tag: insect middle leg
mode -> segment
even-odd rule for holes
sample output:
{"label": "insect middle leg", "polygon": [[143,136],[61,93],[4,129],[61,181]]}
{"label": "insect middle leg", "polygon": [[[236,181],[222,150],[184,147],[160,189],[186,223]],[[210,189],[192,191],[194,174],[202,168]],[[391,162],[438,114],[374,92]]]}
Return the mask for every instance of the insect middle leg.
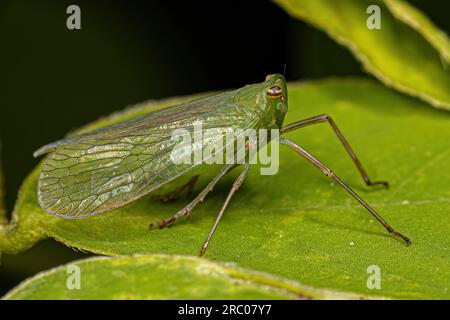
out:
{"label": "insect middle leg", "polygon": [[305,158],[320,170],[327,176],[331,178],[347,191],[379,221],[391,235],[401,238],[408,246],[411,243],[410,239],[402,234],[394,230],[387,222],[358,195],[327,167],[301,147],[292,141],[286,138],[280,138],[279,142],[286,145]]}
{"label": "insect middle leg", "polygon": [[382,186],[388,187],[388,182],[384,181],[371,181],[369,177],[355,153],[331,117],[326,114],[316,116],[303,120],[292,123],[285,126],[281,128],[281,133],[286,133],[304,127],[314,124],[325,122],[329,123],[336,135],[355,164],[359,171],[367,186],[384,185]]}
{"label": "insect middle leg", "polygon": [[152,222],[149,226],[150,229],[153,229],[157,227],[161,228],[168,227],[174,224],[177,219],[183,216],[189,218],[191,212],[195,207],[198,204],[203,201],[207,194],[212,191],[214,187],[222,177],[228,173],[232,169],[237,165],[235,164],[226,164],[213,179],[197,196],[193,201],[172,216],[166,219],[159,221]]}
{"label": "insect middle leg", "polygon": [[199,175],[195,175],[185,184],[178,188],[166,194],[162,194],[151,197],[165,203],[177,200],[184,191],[186,191],[187,196],[191,194],[194,187],[199,177]]}
{"label": "insect middle leg", "polygon": [[250,164],[246,164],[243,170],[239,176],[234,183],[217,217],[213,226],[210,231],[206,240],[203,245],[199,254],[199,256],[203,256],[211,239],[211,238],[215,231],[231,199],[234,194],[242,184],[247,174],[250,167]]}

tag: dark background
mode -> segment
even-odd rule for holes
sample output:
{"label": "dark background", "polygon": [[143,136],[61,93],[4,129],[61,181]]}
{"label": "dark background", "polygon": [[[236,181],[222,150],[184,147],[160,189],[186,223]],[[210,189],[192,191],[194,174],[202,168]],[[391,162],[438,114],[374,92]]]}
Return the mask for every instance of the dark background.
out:
{"label": "dark background", "polygon": [[[13,208],[17,192],[22,181],[39,161],[32,157],[32,152],[43,144],[59,139],[71,130],[128,105],[147,100],[236,87],[262,81],[268,73],[282,73],[286,64],[286,76],[289,81],[337,75],[361,75],[360,67],[347,50],[340,47],[322,33],[297,20],[291,18],[274,3],[267,1],[147,1],[66,1],[60,0],[28,1],[0,0],[0,135],[4,173],[6,181],[6,205],[9,213]],[[25,254],[14,256],[4,255],[0,270],[0,295],[26,277],[48,268],[87,255],[72,250],[47,239]],[[439,27],[448,32],[450,28],[449,17],[450,1],[437,1],[416,0],[410,2],[425,12]],[[81,7],[81,30],[67,30],[66,25],[66,9],[71,3]]]}

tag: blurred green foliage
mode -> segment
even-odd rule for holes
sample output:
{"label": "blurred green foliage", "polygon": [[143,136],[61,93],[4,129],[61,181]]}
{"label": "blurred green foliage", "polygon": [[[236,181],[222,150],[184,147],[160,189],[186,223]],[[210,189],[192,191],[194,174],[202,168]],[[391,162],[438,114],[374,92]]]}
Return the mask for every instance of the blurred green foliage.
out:
{"label": "blurred green foliage", "polygon": [[[339,1],[319,0],[278,0],[277,2],[288,12],[295,17],[299,18],[324,31],[332,38],[349,49],[360,62],[365,70],[387,85],[405,93],[418,97],[439,108],[450,109],[450,70],[449,66],[450,48],[450,41],[446,35],[434,25],[421,13],[400,0],[343,0]],[[370,10],[369,13],[379,20],[379,29],[371,29],[365,26],[369,16],[366,10],[372,5],[377,5],[379,16]]]}
{"label": "blurred green foliage", "polygon": [[[36,276],[26,282],[8,294],[5,299],[107,299],[184,299],[188,297],[192,299],[322,299],[329,298],[354,299],[363,297],[344,293],[336,293],[324,290],[318,290],[303,286],[295,282],[239,268],[232,264],[215,263],[207,260],[193,257],[155,255],[151,256],[134,256],[111,258],[93,258],[72,263]],[[73,289],[68,291],[67,284]]]}

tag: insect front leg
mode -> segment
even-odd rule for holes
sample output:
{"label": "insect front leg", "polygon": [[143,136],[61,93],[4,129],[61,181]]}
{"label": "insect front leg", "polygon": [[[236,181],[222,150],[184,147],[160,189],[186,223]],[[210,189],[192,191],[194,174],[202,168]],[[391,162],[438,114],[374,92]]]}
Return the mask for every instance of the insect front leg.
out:
{"label": "insect front leg", "polygon": [[212,191],[214,187],[223,176],[236,166],[235,164],[226,164],[213,179],[197,196],[194,200],[182,209],[172,216],[166,219],[159,221],[152,222],[149,226],[150,229],[153,229],[157,227],[161,229],[161,228],[168,227],[174,224],[177,219],[183,216],[189,217],[191,212],[196,206],[198,204],[203,201],[207,194]]}
{"label": "insect front leg", "polygon": [[181,194],[185,191],[186,191],[186,196],[189,196],[192,192],[195,185],[200,175],[196,175],[190,179],[187,183],[176,189],[168,193],[159,195],[154,195],[152,198],[160,201],[165,203],[168,202],[174,201],[180,198]]}
{"label": "insect front leg", "polygon": [[285,133],[299,129],[310,125],[324,122],[328,122],[332,128],[334,132],[353,161],[365,182],[366,186],[384,185],[382,186],[388,187],[388,182],[384,181],[371,181],[371,180],[362,165],[360,161],[351,147],[341,132],[332,118],[326,114],[316,116],[303,120],[292,123],[285,126],[281,129],[281,133]]}
{"label": "insect front leg", "polygon": [[305,158],[320,170],[327,176],[331,178],[347,191],[379,221],[391,235],[401,238],[408,246],[411,242],[410,239],[402,234],[396,231],[372,208],[358,195],[327,167],[314,157],[305,150],[292,141],[286,138],[280,138],[279,142],[286,145]]}

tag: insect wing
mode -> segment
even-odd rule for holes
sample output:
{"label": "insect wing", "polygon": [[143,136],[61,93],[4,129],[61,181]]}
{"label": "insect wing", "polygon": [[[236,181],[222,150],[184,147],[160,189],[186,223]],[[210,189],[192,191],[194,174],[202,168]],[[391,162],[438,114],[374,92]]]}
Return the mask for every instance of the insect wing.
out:
{"label": "insect wing", "polygon": [[[45,163],[39,176],[38,199],[41,207],[49,213],[66,218],[81,218],[122,206],[169,182],[194,168],[197,164],[176,164],[171,159],[171,152],[177,142],[172,139],[173,129],[184,128],[193,134],[194,128],[193,123],[202,122],[202,131],[211,128],[249,127],[255,123],[240,107],[227,100],[234,92],[229,92],[196,100],[153,112],[130,120],[88,133],[72,137],[44,146],[34,154],[38,155],[52,151]],[[223,135],[218,131],[217,135]]]}

